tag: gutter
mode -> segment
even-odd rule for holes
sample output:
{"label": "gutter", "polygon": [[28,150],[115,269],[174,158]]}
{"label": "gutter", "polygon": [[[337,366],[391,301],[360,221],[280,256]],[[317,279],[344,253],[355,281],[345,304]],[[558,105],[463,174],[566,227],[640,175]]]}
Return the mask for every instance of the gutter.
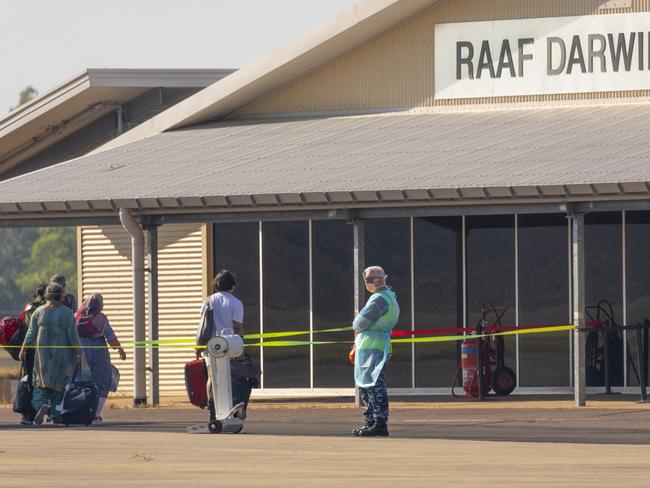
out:
{"label": "gutter", "polygon": [[145,241],[143,231],[130,212],[124,208],[119,208],[119,214],[122,225],[131,237],[132,249],[133,300],[133,333],[135,346],[133,350],[134,362],[134,395],[133,402],[134,406],[145,406],[147,402],[146,395],[146,366],[145,349],[136,345],[146,340],[145,319],[145,290],[144,286],[145,264],[144,253]]}

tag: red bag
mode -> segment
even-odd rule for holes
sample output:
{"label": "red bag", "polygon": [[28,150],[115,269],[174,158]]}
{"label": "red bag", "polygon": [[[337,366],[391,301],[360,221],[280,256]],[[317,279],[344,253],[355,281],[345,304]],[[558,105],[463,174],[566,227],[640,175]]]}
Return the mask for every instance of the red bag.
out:
{"label": "red bag", "polygon": [[191,361],[185,364],[185,384],[190,403],[201,408],[206,408],[208,405],[207,387],[208,375],[206,363],[203,359]]}
{"label": "red bag", "polygon": [[12,316],[5,316],[0,322],[0,344],[4,346],[8,345],[11,339],[14,335],[20,328],[20,321],[16,318]]}

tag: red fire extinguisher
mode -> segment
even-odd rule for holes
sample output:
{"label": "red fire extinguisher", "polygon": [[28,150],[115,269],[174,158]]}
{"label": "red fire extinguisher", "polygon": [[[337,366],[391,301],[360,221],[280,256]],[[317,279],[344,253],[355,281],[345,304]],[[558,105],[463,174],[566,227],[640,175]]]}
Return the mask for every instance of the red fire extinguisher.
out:
{"label": "red fire extinguisher", "polygon": [[[462,380],[463,388],[468,395],[474,397],[479,397],[478,353],[477,348],[477,343],[476,339],[464,340],[461,345],[461,358]],[[488,392],[490,388],[489,361],[489,357],[487,353],[482,354],[484,392]],[[481,347],[482,347],[485,339],[480,339]]]}

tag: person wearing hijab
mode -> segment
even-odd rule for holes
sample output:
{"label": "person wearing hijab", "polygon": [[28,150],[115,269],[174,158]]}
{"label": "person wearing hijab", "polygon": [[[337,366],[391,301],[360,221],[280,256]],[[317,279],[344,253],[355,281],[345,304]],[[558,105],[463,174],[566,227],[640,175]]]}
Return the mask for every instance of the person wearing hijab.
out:
{"label": "person wearing hijab", "polygon": [[94,423],[102,422],[101,413],[111,388],[112,378],[112,371],[110,355],[108,349],[107,344],[118,351],[121,360],[126,360],[126,354],[108,321],[107,317],[103,312],[103,296],[96,292],[87,298],[75,315],[77,328],[86,361],[92,374],[95,385],[98,391],[99,401]]}
{"label": "person wearing hijab", "polygon": [[54,408],[61,403],[65,386],[71,381],[76,365],[81,362],[81,353],[79,339],[75,325],[75,319],[71,310],[62,303],[64,292],[63,288],[57,283],[50,283],[45,290],[46,303],[35,310],[31,317],[29,327],[20,352],[20,359],[25,362],[28,357],[28,349],[34,349],[33,383],[34,387],[32,404],[36,412],[34,419],[35,424],[40,425],[48,414],[56,423],[58,411]]}

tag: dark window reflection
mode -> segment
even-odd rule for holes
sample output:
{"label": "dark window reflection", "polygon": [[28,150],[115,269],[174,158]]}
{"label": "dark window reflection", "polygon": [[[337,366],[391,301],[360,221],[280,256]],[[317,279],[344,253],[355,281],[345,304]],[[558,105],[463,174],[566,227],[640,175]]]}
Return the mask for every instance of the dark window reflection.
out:
{"label": "dark window reflection", "polygon": [[[418,330],[462,327],[462,219],[458,217],[414,218],[414,255],[415,287],[414,291],[415,305],[415,325]],[[415,344],[416,369],[415,373],[416,387],[450,387],[457,367],[457,344],[452,342],[425,344]]]}
{"label": "dark window reflection", "polygon": [[[467,234],[467,298],[468,326],[474,326],[481,318],[481,311],[483,303],[490,309],[490,303],[496,306],[508,306],[509,310],[504,314],[502,326],[515,326],[515,245],[514,215],[503,216],[471,216],[466,218]],[[516,339],[512,336],[505,336],[505,365],[516,372]],[[487,322],[491,322],[493,315],[489,315]]]}
{"label": "dark window reflection", "polygon": [[[585,215],[585,270],[586,306],[591,307],[597,306],[601,300],[605,300],[611,304],[616,322],[622,324],[622,215],[619,211],[609,213],[593,213]],[[605,370],[603,365],[602,338],[595,333],[590,333],[587,338],[587,386],[601,386],[605,384]],[[610,380],[612,386],[623,386],[623,350],[622,337],[612,334],[609,341],[610,349]]]}
{"label": "dark window reflection", "polygon": [[[246,333],[259,333],[260,328],[259,293],[259,225],[256,221],[252,223],[236,223],[214,224],[213,231],[213,259],[214,267],[213,278],[220,269],[228,269],[235,273],[238,283],[234,294],[244,303],[244,324]],[[253,357],[259,358],[259,347],[248,347],[246,351]]]}
{"label": "dark window reflection", "polygon": [[[396,293],[401,312],[399,322],[394,330],[411,330],[411,324],[410,230],[410,229],[410,219],[382,219],[365,221],[365,250],[366,266],[377,265],[383,267],[389,276],[388,283]],[[387,373],[387,383],[389,387],[398,388],[412,388],[412,348],[410,344],[393,344],[393,353]]]}
{"label": "dark window reflection", "polygon": [[[271,332],[309,330],[309,271],[308,222],[279,222],[263,223],[263,289],[264,333]],[[263,367],[265,388],[308,388],[310,384],[310,351],[308,346],[264,348],[264,362]],[[296,338],[308,340],[309,335]]]}
{"label": "dark window reflection", "polygon": [[[313,314],[314,330],[349,327],[354,317],[353,235],[353,226],[343,221],[314,221],[312,225],[313,239],[312,271],[313,283]],[[347,359],[351,344],[332,344],[330,345],[314,345],[314,386],[318,388],[350,388],[354,387],[353,370]],[[315,341],[338,341],[349,342],[353,340],[352,332],[314,334]]]}
{"label": "dark window reflection", "polygon": [[[519,321],[521,326],[536,325],[565,325],[570,323],[568,237],[568,225],[566,217],[561,214],[519,215]],[[554,387],[570,385],[570,351],[569,332],[555,333],[520,335],[520,386],[533,387],[547,386]]]}
{"label": "dark window reflection", "polygon": [[[646,319],[650,319],[650,212],[635,211],[626,213],[626,236],[627,320],[628,324],[642,323]],[[636,332],[632,330],[627,333],[629,347],[628,354],[631,362],[628,363],[628,385],[638,385],[638,364],[636,340]]]}

